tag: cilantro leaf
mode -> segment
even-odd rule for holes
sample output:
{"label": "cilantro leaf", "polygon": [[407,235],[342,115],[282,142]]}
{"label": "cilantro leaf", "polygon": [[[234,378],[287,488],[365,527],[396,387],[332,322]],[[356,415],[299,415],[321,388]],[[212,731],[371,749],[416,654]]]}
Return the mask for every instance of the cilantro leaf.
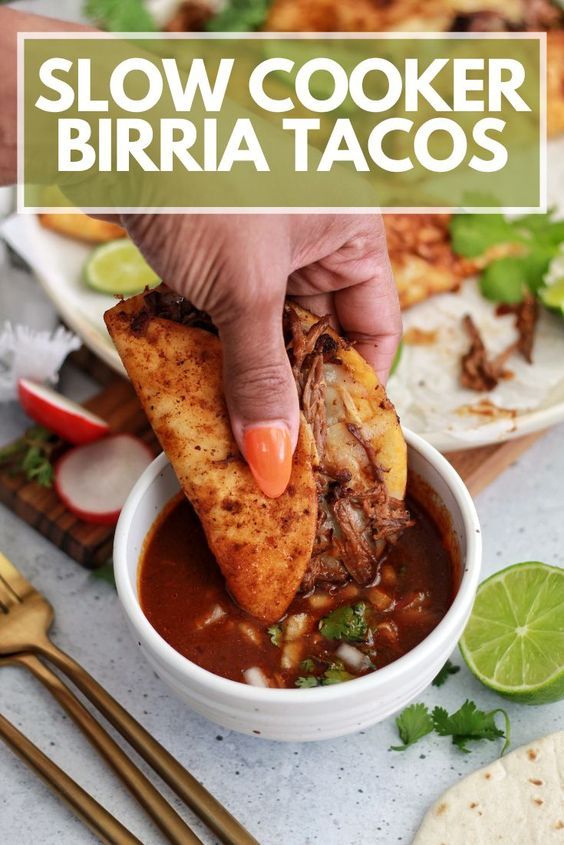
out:
{"label": "cilantro leaf", "polygon": [[364,640],[367,634],[368,628],[365,617],[366,603],[360,602],[352,606],[344,606],[338,608],[322,619],[319,624],[319,629],[322,635],[329,639],[341,640],[360,641]]}
{"label": "cilantro leaf", "polygon": [[[501,754],[505,753],[510,741],[510,722],[506,711],[500,708],[487,712],[478,709],[473,701],[466,700],[460,709],[450,715],[443,707],[434,707],[431,716],[434,728],[440,736],[452,736],[452,741],[462,752],[470,753],[467,743],[472,740],[484,740],[493,741],[498,738],[506,738]],[[499,713],[503,714],[505,721],[505,731],[498,728],[495,722],[495,717]]]}
{"label": "cilantro leaf", "polygon": [[485,298],[495,302],[501,302],[509,304],[515,304],[521,302],[527,287],[526,273],[522,259],[515,257],[505,257],[493,261],[485,268],[480,281],[480,291]]}
{"label": "cilantro leaf", "polygon": [[[343,665],[340,661],[336,661],[327,668],[321,677],[313,675],[301,676],[295,682],[296,686],[302,688],[311,688],[322,685],[323,686],[332,685],[354,679],[353,675],[346,671]],[[314,671],[314,661],[309,658],[300,663],[300,667],[306,671]]]}
{"label": "cilantro leaf", "polygon": [[391,746],[389,750],[399,751],[403,751],[433,731],[433,721],[426,705],[422,703],[418,703],[408,706],[395,720],[400,738],[403,744],[399,746]]}
{"label": "cilantro leaf", "polygon": [[311,688],[315,687],[319,685],[319,679],[315,676],[303,676],[298,678],[295,682],[295,686],[299,688]]}
{"label": "cilantro leaf", "polygon": [[61,441],[48,430],[40,426],[33,426],[27,430],[19,440],[0,449],[0,466],[5,468],[15,473],[23,473],[28,480],[35,481],[43,487],[52,487],[54,473],[51,458],[53,454],[61,445]]}
{"label": "cilantro leaf", "polygon": [[116,586],[114,574],[113,564],[111,560],[109,560],[101,566],[91,571],[91,577],[101,580],[106,582],[115,588]]}
{"label": "cilantro leaf", "polygon": [[121,32],[153,32],[156,28],[153,19],[142,0],[86,0],[84,7],[84,14],[108,31]]}
{"label": "cilantro leaf", "polygon": [[501,215],[456,215],[451,219],[450,230],[453,250],[460,255],[471,258],[482,255],[491,247],[502,245],[517,245],[518,249],[515,254],[495,259],[484,269],[480,283],[481,291],[484,297],[492,301],[513,304],[521,302],[527,289],[536,294],[541,287],[551,261],[564,241],[564,220],[553,221],[553,210],[546,214],[530,215],[509,222]]}
{"label": "cilantro leaf", "polygon": [[460,667],[454,664],[448,659],[432,681],[432,685],[436,687],[441,687],[447,680],[450,675],[454,675],[460,671]]}
{"label": "cilantro leaf", "polygon": [[453,216],[450,223],[450,231],[452,246],[455,253],[468,258],[478,257],[491,247],[504,243],[508,243],[523,240],[522,236],[516,232],[512,224],[499,214],[466,214]]}
{"label": "cilantro leaf", "polygon": [[282,635],[282,629],[280,625],[271,625],[267,630],[267,632],[273,645],[279,647],[281,643]]}
{"label": "cilantro leaf", "polygon": [[215,16],[205,23],[205,27],[208,31],[219,32],[240,32],[251,31],[259,29],[265,21],[272,0],[228,0],[227,5]]}
{"label": "cilantro leaf", "polygon": [[324,672],[322,682],[321,680],[322,685],[332,685],[350,680],[351,680],[355,677],[348,672],[340,665],[334,664]]}

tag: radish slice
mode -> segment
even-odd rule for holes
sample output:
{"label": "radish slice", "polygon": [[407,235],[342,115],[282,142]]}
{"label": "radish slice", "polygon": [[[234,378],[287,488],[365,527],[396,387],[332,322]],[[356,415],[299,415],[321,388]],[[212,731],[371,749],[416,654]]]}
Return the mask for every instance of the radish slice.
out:
{"label": "radish slice", "polygon": [[109,426],[104,420],[46,385],[37,383],[27,379],[19,379],[18,384],[18,394],[20,402],[26,414],[39,424],[45,427],[66,441],[75,445],[90,443],[109,433]]}
{"label": "radish slice", "polygon": [[55,465],[55,488],[60,498],[69,510],[84,521],[102,524],[115,524],[132,486],[154,457],[146,443],[133,435],[120,434],[106,437],[98,442],[73,448],[66,452]]}

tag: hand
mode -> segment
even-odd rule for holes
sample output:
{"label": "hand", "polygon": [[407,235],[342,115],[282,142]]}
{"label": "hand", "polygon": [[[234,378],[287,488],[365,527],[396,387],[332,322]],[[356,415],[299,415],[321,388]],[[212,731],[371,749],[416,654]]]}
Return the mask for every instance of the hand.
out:
{"label": "hand", "polygon": [[121,221],[158,275],[199,309],[209,312],[223,342],[225,391],[234,436],[261,489],[269,496],[278,496],[285,490],[291,473],[291,457],[297,441],[299,425],[298,397],[284,343],[282,318],[285,296],[292,295],[305,307],[319,315],[331,314],[336,326],[342,330],[374,368],[382,381],[386,380],[401,334],[401,320],[397,295],[388,258],[381,216],[365,215],[122,215]]}

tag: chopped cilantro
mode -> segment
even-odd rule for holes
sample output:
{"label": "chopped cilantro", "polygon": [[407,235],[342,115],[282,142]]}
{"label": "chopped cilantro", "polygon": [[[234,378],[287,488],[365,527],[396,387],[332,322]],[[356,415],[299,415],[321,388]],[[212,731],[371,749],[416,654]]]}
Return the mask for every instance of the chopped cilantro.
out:
{"label": "chopped cilantro", "polygon": [[155,30],[155,25],[152,17],[142,0],[86,0],[84,7],[84,12],[86,16],[108,31],[121,32],[151,32]]}
{"label": "chopped cilantro", "polygon": [[92,570],[91,576],[97,579],[105,581],[109,584],[115,587],[116,586],[115,581],[113,565],[112,561],[110,560],[97,569]]}
{"label": "chopped cilantro", "polygon": [[332,685],[354,679],[354,676],[348,672],[341,666],[335,665],[327,669],[324,673],[322,681],[321,680],[322,685]]}
{"label": "chopped cilantro", "polygon": [[347,606],[339,607],[321,620],[319,624],[319,629],[322,635],[329,639],[339,640],[360,641],[364,640],[367,634],[368,628],[365,617],[366,603],[360,602],[352,606]]}
{"label": "chopped cilantro", "polygon": [[[435,707],[432,713],[432,720],[434,728],[440,736],[451,736],[453,744],[467,754],[470,750],[466,744],[472,740],[483,740],[493,741],[498,738],[506,738],[502,750],[502,755],[510,744],[510,722],[506,711],[500,708],[487,712],[478,709],[473,701],[466,700],[460,709],[450,715],[443,707]],[[505,721],[505,731],[498,728],[495,722],[495,716],[499,713],[503,714]]]}
{"label": "chopped cilantro", "polygon": [[485,268],[480,280],[480,289],[483,296],[491,301],[512,304],[516,304],[522,301],[525,292],[527,288],[527,275],[522,259],[512,256],[498,259],[494,261]]}
{"label": "chopped cilantro", "polygon": [[492,247],[504,243],[514,242],[517,236],[513,226],[500,214],[465,214],[463,215],[454,215],[450,224],[450,231],[453,249],[457,254],[469,258],[476,258]]}
{"label": "chopped cilantro", "polygon": [[295,682],[295,686],[301,688],[310,688],[315,687],[319,685],[319,679],[314,676],[303,676],[298,678]]}
{"label": "chopped cilantro", "polygon": [[554,212],[550,211],[546,214],[530,215],[511,221],[500,215],[455,215],[451,221],[450,228],[453,250],[464,257],[473,258],[482,255],[492,247],[502,245],[513,245],[517,247],[515,254],[494,259],[484,270],[480,284],[482,294],[489,300],[511,304],[520,302],[527,290],[536,294],[542,284],[551,262],[564,240],[564,220],[553,221],[552,217]]}
{"label": "chopped cilantro", "polygon": [[40,426],[35,426],[28,429],[19,440],[0,449],[0,467],[4,467],[9,471],[16,473],[23,473],[28,480],[35,481],[43,487],[52,487],[54,473],[51,458],[54,451],[60,447],[61,441],[48,430]]}
{"label": "chopped cilantro", "polygon": [[422,703],[417,703],[409,706],[395,719],[398,730],[399,736],[403,744],[399,746],[391,746],[389,750],[399,751],[403,751],[433,731],[433,721],[426,705]]}
{"label": "chopped cilantro", "polygon": [[[339,660],[329,665],[322,676],[309,675],[300,677],[296,680],[295,685],[301,688],[310,688],[321,685],[323,686],[332,685],[354,679],[354,676],[345,670],[343,665]],[[305,659],[299,666],[306,671],[313,671],[314,667],[314,662],[310,659]]]}
{"label": "chopped cilantro", "polygon": [[228,0],[227,5],[215,16],[205,23],[205,27],[208,31],[219,32],[240,32],[253,31],[259,29],[265,21],[272,0]]}
{"label": "chopped cilantro", "polygon": [[273,645],[279,647],[281,643],[282,635],[282,629],[280,625],[271,625],[267,630],[267,632]]}
{"label": "chopped cilantro", "polygon": [[440,687],[447,681],[448,677],[457,673],[460,671],[460,667],[453,664],[449,659],[446,662],[437,674],[432,682],[432,686]]}

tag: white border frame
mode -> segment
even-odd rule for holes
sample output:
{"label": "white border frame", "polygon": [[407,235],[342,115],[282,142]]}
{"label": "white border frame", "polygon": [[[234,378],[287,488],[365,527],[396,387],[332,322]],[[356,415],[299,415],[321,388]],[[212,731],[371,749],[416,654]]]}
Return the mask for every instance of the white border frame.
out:
{"label": "white border frame", "polygon": [[17,32],[17,212],[23,214],[51,213],[56,214],[73,213],[68,208],[54,207],[31,207],[24,204],[23,165],[24,115],[23,100],[23,48],[26,40],[82,39],[87,40],[249,40],[314,40],[318,39],[345,40],[433,40],[437,39],[458,40],[538,40],[540,48],[540,114],[539,127],[540,141],[539,174],[540,206],[494,207],[391,207],[369,206],[355,207],[234,207],[129,207],[113,208],[84,206],[81,211],[91,214],[139,213],[196,214],[362,214],[376,213],[399,214],[438,213],[518,214],[529,213],[546,213],[548,209],[547,154],[547,32],[485,33],[426,32],[344,33],[332,32],[296,33],[280,32],[226,33],[195,32],[187,33],[148,33],[68,32]]}

